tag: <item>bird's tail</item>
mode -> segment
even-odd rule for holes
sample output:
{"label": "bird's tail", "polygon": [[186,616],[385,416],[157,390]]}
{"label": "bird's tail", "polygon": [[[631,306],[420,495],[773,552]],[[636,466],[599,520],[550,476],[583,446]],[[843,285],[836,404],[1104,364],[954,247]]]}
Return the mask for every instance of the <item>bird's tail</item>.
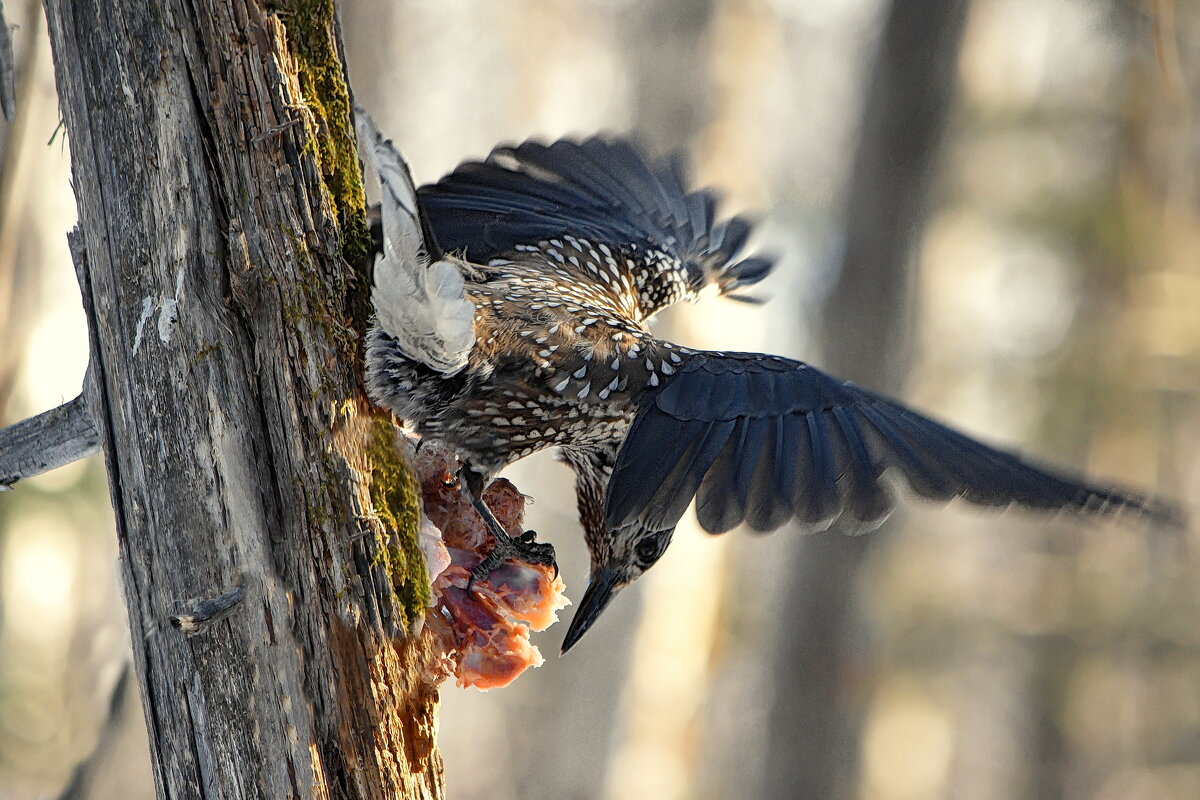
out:
{"label": "bird's tail", "polygon": [[381,198],[382,250],[375,263],[372,299],[379,327],[396,341],[404,355],[447,375],[454,374],[464,367],[475,340],[473,324],[474,306],[465,295],[463,274],[456,264],[444,258],[429,232],[417,200],[416,190],[406,163],[390,140],[385,140],[365,111],[357,106],[355,112],[359,139],[380,182]]}

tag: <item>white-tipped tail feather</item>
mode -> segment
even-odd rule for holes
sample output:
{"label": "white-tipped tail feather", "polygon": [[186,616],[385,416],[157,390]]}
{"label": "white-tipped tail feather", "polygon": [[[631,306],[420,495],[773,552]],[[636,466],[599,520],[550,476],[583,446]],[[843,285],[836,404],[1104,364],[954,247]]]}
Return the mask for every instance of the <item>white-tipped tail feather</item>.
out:
{"label": "white-tipped tail feather", "polygon": [[454,263],[442,259],[429,264],[429,250],[422,231],[415,188],[407,165],[390,140],[385,140],[363,108],[355,108],[360,144],[366,151],[380,181],[383,249],[375,264],[372,300],[380,328],[395,339],[403,354],[447,375],[455,374],[467,364],[468,355],[475,341],[473,304],[465,297],[463,275]]}

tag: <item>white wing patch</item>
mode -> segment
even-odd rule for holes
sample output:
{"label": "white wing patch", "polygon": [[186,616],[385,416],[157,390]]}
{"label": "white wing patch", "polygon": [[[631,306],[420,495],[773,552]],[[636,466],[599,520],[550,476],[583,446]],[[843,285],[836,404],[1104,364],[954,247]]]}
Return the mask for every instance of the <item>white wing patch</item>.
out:
{"label": "white wing patch", "polygon": [[430,264],[418,213],[416,191],[407,165],[390,140],[385,140],[364,110],[355,108],[360,144],[367,152],[380,181],[384,248],[375,265],[372,298],[379,326],[394,339],[404,355],[447,375],[453,375],[465,366],[474,343],[474,305],[465,296],[463,274],[452,261],[440,260]]}

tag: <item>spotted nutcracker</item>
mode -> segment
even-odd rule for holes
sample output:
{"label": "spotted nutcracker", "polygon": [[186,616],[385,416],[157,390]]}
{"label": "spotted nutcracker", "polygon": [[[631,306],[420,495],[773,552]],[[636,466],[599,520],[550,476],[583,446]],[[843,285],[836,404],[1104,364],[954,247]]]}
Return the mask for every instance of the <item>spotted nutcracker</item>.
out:
{"label": "spotted nutcracker", "polygon": [[648,328],[652,316],[678,301],[695,301],[706,289],[729,298],[762,279],[774,265],[767,257],[739,257],[752,227],[741,217],[718,221],[713,193],[688,189],[680,161],[650,161],[627,141],[602,137],[497,147],[483,162],[465,162],[437,183],[415,190],[404,161],[360,111],[360,132],[382,181],[382,254],[375,266],[373,301],[378,315],[367,344],[366,375],[371,397],[427,436],[448,444],[462,459],[460,482],[498,542],[473,575],[479,579],[508,559],[553,564],[552,545],[508,536],[481,499],[482,491],[506,464],[554,446],[575,472],[578,509],[592,563],[589,584],[563,642],[563,653],[575,644],[618,592],[663,557],[678,521],[694,498],[700,527],[717,534],[743,524],[768,532],[794,519],[809,529],[871,530],[893,510],[895,474],[917,495],[942,503],[958,496],[976,505],[1102,513],[1128,508],[1161,522],[1179,523],[1177,509],[1136,493],[1095,485],[976,441],[897,402],[795,361],[771,355],[695,350],[655,337]]}

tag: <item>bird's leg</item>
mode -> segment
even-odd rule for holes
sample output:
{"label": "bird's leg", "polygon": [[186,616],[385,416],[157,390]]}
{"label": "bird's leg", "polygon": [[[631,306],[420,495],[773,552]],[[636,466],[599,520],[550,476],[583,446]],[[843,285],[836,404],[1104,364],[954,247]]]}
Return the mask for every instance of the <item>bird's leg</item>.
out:
{"label": "bird's leg", "polygon": [[558,572],[553,544],[536,542],[535,531],[526,531],[516,538],[508,534],[483,499],[485,476],[470,467],[463,467],[460,475],[462,488],[494,537],[496,546],[472,571],[467,590],[472,590],[475,581],[483,579],[508,561],[514,561],[553,567],[555,576]]}

